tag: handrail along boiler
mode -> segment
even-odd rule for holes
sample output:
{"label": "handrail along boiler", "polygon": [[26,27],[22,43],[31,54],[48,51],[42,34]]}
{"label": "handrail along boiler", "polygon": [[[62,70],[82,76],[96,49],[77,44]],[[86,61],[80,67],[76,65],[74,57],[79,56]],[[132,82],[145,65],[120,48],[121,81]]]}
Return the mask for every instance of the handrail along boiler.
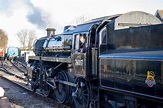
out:
{"label": "handrail along boiler", "polygon": [[[42,42],[42,47],[39,54],[29,57],[28,74],[31,79],[31,87],[33,91],[40,89],[45,96],[52,95],[59,103],[74,103],[75,108],[84,108],[93,107],[95,108],[102,107],[106,108],[111,107],[117,108],[124,107],[128,108],[145,107],[163,107],[163,43],[163,25],[160,20],[148,13],[137,11],[135,11],[121,14],[97,18],[76,26],[66,26],[65,31],[61,34],[49,36],[45,38],[41,38]],[[86,35],[87,38],[86,49],[85,53],[78,52],[80,45],[80,35]]]}

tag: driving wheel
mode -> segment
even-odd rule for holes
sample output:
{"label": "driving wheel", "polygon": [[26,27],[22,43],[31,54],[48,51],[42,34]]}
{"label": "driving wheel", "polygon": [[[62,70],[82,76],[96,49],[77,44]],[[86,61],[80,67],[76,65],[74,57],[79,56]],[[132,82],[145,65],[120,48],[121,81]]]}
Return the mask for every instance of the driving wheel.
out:
{"label": "driving wheel", "polygon": [[53,97],[60,103],[65,103],[67,100],[69,93],[69,86],[62,83],[59,81],[68,81],[68,78],[67,74],[63,71],[61,72],[59,72],[54,79],[56,82],[57,80],[56,85],[56,89],[54,90]]}
{"label": "driving wheel", "polygon": [[77,78],[75,82],[77,85],[76,91],[74,93],[74,97],[73,97],[75,104],[76,107],[79,107],[88,108],[89,104],[90,97],[90,93],[89,86],[85,79],[81,78]]}
{"label": "driving wheel", "polygon": [[51,91],[51,87],[45,82],[43,84],[42,94],[46,97],[48,97],[50,95]]}

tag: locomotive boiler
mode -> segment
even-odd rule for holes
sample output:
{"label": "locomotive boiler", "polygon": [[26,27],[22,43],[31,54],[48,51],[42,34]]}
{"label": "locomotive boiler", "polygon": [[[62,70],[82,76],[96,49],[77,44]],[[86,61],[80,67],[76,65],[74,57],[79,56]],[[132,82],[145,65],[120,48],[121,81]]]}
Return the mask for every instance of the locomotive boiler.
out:
{"label": "locomotive boiler", "polygon": [[[163,32],[163,25],[159,19],[150,14],[139,11],[128,12],[128,13],[109,16],[94,19],[74,27],[70,26],[61,34],[47,36],[43,38],[40,38],[41,46],[41,51],[34,56],[29,57],[27,76],[31,78],[31,88],[33,91],[40,90],[44,96],[51,96],[60,103],[69,104],[67,103],[72,103],[73,107],[80,108],[106,108],[110,107],[117,108],[135,108],[139,107],[144,108],[163,107]],[[80,35],[86,35],[86,52],[84,53],[79,52],[80,44]]]}

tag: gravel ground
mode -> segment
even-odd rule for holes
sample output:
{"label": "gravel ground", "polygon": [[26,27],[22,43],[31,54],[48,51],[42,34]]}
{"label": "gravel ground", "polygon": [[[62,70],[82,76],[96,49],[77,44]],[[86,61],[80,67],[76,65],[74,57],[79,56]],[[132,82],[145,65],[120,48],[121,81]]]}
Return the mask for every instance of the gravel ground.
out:
{"label": "gravel ground", "polygon": [[[59,104],[54,101],[50,100],[52,99],[45,98],[36,94],[34,94],[25,90],[18,86],[0,77],[0,86],[4,88],[5,92],[5,97],[7,97],[11,103],[11,107],[14,108],[63,108],[62,105]],[[64,108],[66,108],[65,106]]]}

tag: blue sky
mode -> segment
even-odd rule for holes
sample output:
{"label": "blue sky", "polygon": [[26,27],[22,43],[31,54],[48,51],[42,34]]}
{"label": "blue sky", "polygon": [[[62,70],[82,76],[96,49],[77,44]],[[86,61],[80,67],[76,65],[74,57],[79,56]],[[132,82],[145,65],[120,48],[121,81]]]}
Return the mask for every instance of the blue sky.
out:
{"label": "blue sky", "polygon": [[132,11],[143,11],[154,15],[157,9],[162,9],[163,11],[163,0],[0,0],[0,29],[3,29],[9,37],[9,41],[8,46],[20,46],[18,39],[16,35],[20,30],[25,29],[35,30],[38,38],[46,35],[46,33],[45,29],[48,27],[52,27],[56,28],[56,33],[61,33],[65,25],[76,25],[77,23],[77,19],[84,16],[86,19],[90,19],[105,16],[117,14],[124,13]]}

